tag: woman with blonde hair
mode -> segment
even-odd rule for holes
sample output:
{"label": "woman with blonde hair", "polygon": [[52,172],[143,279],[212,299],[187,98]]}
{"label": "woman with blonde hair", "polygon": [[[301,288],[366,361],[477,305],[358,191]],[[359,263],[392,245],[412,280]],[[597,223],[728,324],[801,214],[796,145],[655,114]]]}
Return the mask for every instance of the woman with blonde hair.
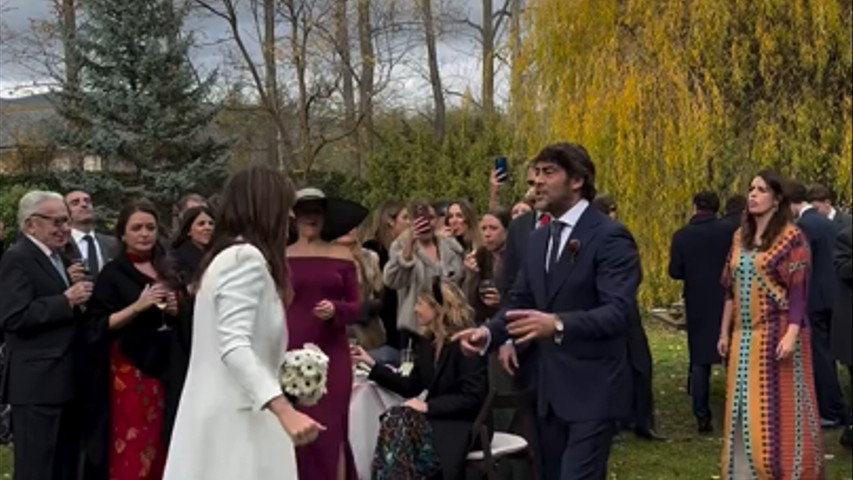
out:
{"label": "woman with blonde hair", "polygon": [[[411,217],[409,211],[403,203],[391,200],[383,203],[376,211],[367,240],[363,243],[364,248],[376,252],[379,259],[380,276],[390,258],[390,252],[393,242],[411,226]],[[382,320],[385,333],[386,344],[375,351],[371,352],[381,363],[399,363],[399,351],[402,345],[400,332],[397,325],[398,313],[398,298],[396,289],[387,288],[383,286],[381,300],[382,304],[379,315]]]}
{"label": "woman with blonde hair", "polygon": [[[421,478],[441,478],[452,480],[463,478],[473,422],[486,397],[488,389],[486,357],[464,355],[458,343],[451,343],[450,339],[457,332],[474,326],[473,312],[460,288],[450,281],[435,277],[429,286],[420,290],[414,308],[419,324],[425,333],[416,344],[414,368],[407,375],[377,363],[360,347],[353,347],[353,359],[370,367],[369,378],[384,387],[410,399],[401,407],[394,407],[382,415],[382,425],[373,464],[373,479]],[[418,396],[426,390],[427,394],[423,400]]]}

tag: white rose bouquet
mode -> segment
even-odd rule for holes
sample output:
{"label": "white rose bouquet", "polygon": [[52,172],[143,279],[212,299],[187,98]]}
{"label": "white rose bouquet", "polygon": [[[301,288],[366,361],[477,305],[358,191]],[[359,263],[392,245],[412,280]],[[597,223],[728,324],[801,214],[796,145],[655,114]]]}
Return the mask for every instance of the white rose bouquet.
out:
{"label": "white rose bouquet", "polygon": [[303,345],[303,348],[286,352],[284,362],[281,368],[280,379],[283,392],[288,396],[295,399],[300,404],[306,406],[315,406],[327,392],[327,377],[329,360],[326,354],[316,345],[308,343]]}

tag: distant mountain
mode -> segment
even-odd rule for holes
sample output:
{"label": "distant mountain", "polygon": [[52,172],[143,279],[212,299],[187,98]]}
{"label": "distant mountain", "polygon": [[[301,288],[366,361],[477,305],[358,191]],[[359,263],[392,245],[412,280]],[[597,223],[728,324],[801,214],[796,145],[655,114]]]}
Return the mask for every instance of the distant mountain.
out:
{"label": "distant mountain", "polygon": [[48,93],[12,99],[8,98],[0,98],[0,150],[15,148],[24,143],[38,142],[46,137],[51,127],[60,119],[53,104],[56,98],[54,94]]}

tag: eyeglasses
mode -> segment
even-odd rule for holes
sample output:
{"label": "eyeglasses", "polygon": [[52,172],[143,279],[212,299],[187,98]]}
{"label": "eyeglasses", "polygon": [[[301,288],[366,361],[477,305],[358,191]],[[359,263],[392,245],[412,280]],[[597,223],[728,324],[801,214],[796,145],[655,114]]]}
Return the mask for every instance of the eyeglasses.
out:
{"label": "eyeglasses", "polygon": [[51,216],[37,213],[33,213],[30,218],[35,217],[50,221],[52,222],[54,227],[61,227],[67,225],[69,222],[69,218],[66,216]]}

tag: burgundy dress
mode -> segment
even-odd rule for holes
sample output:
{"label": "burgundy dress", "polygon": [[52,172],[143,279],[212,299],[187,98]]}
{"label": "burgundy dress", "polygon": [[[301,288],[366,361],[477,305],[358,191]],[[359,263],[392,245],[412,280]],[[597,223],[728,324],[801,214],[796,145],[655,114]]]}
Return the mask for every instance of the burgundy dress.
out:
{"label": "burgundy dress", "polygon": [[[345,326],[358,320],[360,311],[358,281],[355,265],[352,261],[322,257],[297,257],[288,259],[291,271],[291,278],[294,294],[293,301],[287,309],[288,349],[299,349],[306,343],[313,343],[323,350],[330,359],[328,377],[328,392],[318,404],[312,407],[299,407],[300,410],[328,428],[312,444],[296,448],[299,478],[314,480],[336,480],[340,452],[343,447],[348,479],[357,479],[356,472],[348,439],[348,414],[353,382],[351,360]],[[313,309],[322,299],[334,303],[336,314],[332,320],[324,321],[314,316]]]}

